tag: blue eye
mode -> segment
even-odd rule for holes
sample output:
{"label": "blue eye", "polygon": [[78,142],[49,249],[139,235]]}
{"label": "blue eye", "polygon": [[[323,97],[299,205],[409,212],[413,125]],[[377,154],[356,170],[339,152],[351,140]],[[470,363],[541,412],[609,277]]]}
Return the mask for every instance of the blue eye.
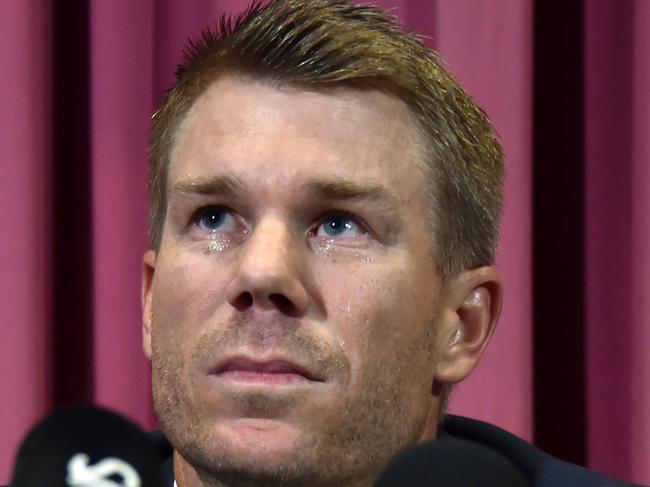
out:
{"label": "blue eye", "polygon": [[218,231],[228,216],[226,212],[223,208],[215,207],[209,207],[203,209],[198,213],[196,222],[204,229],[208,231]]}
{"label": "blue eye", "polygon": [[337,237],[355,237],[364,233],[360,225],[353,219],[344,215],[332,215],[334,216],[327,217],[317,229],[316,236]]}

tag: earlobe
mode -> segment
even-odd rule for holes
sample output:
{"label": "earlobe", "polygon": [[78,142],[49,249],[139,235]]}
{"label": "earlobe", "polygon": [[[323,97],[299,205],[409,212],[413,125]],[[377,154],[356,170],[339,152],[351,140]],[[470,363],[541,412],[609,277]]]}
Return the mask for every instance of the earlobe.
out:
{"label": "earlobe", "polygon": [[143,257],[142,280],[141,298],[142,308],[142,319],[143,349],[146,357],[151,358],[151,345],[152,315],[152,305],[153,281],[155,270],[155,263],[156,255],[154,250],[148,250]]}
{"label": "earlobe", "polygon": [[484,267],[464,272],[448,284],[445,320],[442,320],[438,343],[438,359],[436,367],[436,380],[443,384],[451,384],[461,381],[471,372],[478,362],[494,331],[501,310],[502,286],[499,273],[493,267]]}

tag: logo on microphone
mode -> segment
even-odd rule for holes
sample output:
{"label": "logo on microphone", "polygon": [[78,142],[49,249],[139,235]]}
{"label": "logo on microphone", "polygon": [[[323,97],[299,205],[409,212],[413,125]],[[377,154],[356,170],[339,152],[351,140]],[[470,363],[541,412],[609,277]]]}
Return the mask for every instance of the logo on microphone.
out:
{"label": "logo on microphone", "polygon": [[[89,456],[83,453],[77,453],[68,461],[67,468],[68,474],[66,480],[68,486],[73,487],[141,487],[142,483],[138,472],[128,463],[120,459],[112,457],[108,457],[93,465],[89,465]],[[112,476],[120,476],[123,481],[119,482],[111,479]]]}

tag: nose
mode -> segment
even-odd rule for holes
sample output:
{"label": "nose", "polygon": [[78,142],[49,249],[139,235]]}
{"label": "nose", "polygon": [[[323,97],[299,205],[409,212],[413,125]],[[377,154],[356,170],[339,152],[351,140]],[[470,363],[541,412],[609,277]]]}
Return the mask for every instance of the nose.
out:
{"label": "nose", "polygon": [[277,219],[269,219],[258,223],[241,250],[240,259],[234,276],[226,288],[226,297],[231,306],[240,311],[256,308],[263,310],[276,310],[288,316],[297,317],[302,316],[307,310],[309,299],[303,276],[304,268],[301,264],[300,254],[303,250],[294,233],[285,223]]}

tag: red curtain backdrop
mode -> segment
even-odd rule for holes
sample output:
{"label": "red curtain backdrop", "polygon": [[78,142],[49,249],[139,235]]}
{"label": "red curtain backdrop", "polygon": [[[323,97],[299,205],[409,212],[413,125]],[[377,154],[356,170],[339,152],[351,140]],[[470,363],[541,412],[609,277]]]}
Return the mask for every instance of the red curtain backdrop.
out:
{"label": "red curtain backdrop", "polygon": [[[488,112],[502,139],[507,157],[506,205],[498,261],[505,283],[505,305],[500,325],[483,362],[453,396],[451,411],[496,423],[564,458],[624,479],[650,484],[650,136],[650,3],[645,0],[584,0],[559,6],[542,0],[380,0],[376,3],[390,9],[439,51],[449,67]],[[149,366],[141,351],[140,308],[141,255],[146,248],[146,148],[150,114],[169,84],[187,37],[214,23],[221,13],[245,9],[249,0],[81,1],[72,8],[52,0],[7,0],[0,2],[0,81],[3,111],[0,117],[0,311],[3,320],[0,344],[0,484],[8,481],[18,444],[32,424],[57,406],[77,402],[91,402],[119,410],[148,429],[156,426],[151,406]]]}

